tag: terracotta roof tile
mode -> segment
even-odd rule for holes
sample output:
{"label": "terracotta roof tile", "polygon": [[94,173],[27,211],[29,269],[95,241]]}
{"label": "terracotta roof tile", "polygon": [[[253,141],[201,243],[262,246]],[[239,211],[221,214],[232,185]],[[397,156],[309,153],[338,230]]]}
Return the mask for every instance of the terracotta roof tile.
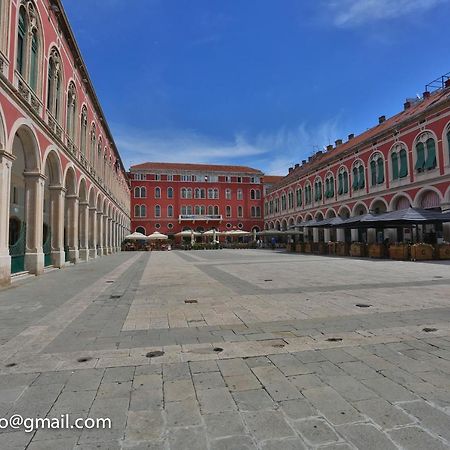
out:
{"label": "terracotta roof tile", "polygon": [[224,165],[201,164],[189,163],[177,163],[155,162],[147,162],[137,165],[131,166],[130,171],[143,170],[161,170],[184,171],[209,171],[241,173],[252,173],[262,175],[260,170],[244,166]]}
{"label": "terracotta roof tile", "polygon": [[276,183],[286,177],[282,176],[268,175],[264,175],[263,179],[264,183],[271,184]]}

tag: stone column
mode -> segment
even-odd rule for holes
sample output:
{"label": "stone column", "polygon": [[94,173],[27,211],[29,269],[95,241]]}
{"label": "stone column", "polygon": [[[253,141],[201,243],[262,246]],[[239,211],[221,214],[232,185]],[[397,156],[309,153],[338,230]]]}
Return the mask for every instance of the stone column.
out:
{"label": "stone column", "polygon": [[95,207],[89,207],[89,223],[90,221],[89,228],[89,258],[93,259],[97,257],[97,211]]}
{"label": "stone column", "polygon": [[314,243],[318,243],[319,241],[319,229],[315,227],[313,227],[313,241]]}
{"label": "stone column", "polygon": [[11,277],[11,258],[9,252],[9,219],[10,197],[11,175],[12,165],[15,158],[13,155],[0,149],[0,286],[9,284]]}
{"label": "stone column", "polygon": [[45,176],[38,172],[24,172],[25,182],[25,206],[26,238],[25,270],[33,274],[38,275],[42,274],[44,270],[43,235],[43,218],[44,196]]}
{"label": "stone column", "polygon": [[101,211],[97,211],[97,224],[98,228],[97,230],[98,234],[97,241],[97,255],[102,257],[103,253],[103,237],[104,239],[103,232],[104,234],[103,225],[103,212]]}
{"label": "stone column", "polygon": [[54,267],[61,268],[65,265],[64,236],[64,212],[65,190],[62,186],[49,186],[50,194],[50,212],[51,216],[50,219],[52,235],[51,236],[51,251],[52,263]]}
{"label": "stone column", "polygon": [[104,215],[103,218],[103,241],[102,239],[103,245],[103,255],[107,255],[109,252],[108,253],[109,245],[109,236],[108,219],[107,215]]}
{"label": "stone column", "polygon": [[336,234],[338,243],[339,242],[345,242],[345,230],[341,228],[338,228]]}
{"label": "stone column", "polygon": [[71,262],[76,263],[78,262],[80,257],[79,250],[79,200],[77,195],[66,195],[67,221],[67,236],[69,251],[69,258]]}
{"label": "stone column", "polygon": [[109,216],[107,221],[108,225],[108,254],[112,254],[114,251],[113,243],[112,226],[112,220]]}
{"label": "stone column", "polygon": [[85,261],[89,260],[89,206],[88,202],[80,202],[79,205],[79,254],[80,260]]}

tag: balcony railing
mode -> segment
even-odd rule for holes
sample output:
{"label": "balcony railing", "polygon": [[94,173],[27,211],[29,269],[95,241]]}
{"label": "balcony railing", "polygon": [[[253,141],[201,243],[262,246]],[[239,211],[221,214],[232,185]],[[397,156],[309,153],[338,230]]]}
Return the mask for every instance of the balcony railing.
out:
{"label": "balcony railing", "polygon": [[40,116],[42,112],[42,103],[27,83],[21,76],[18,72],[15,72],[15,85],[20,95],[32,108],[36,113]]}
{"label": "balcony railing", "polygon": [[222,215],[208,215],[186,214],[183,214],[179,215],[179,221],[221,221],[222,219]]}

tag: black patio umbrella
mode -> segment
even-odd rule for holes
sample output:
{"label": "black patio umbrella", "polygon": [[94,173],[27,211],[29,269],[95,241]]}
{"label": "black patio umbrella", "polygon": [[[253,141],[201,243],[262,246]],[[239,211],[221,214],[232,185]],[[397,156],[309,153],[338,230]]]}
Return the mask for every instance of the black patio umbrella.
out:
{"label": "black patio umbrella", "polygon": [[368,228],[377,227],[377,218],[381,217],[381,215],[375,215],[370,213],[364,214],[346,219],[339,223],[333,226],[339,228],[348,228],[352,229],[361,228]]}
{"label": "black patio umbrella", "polygon": [[394,211],[367,218],[361,222],[369,224],[375,222],[385,226],[388,225],[392,226],[394,223],[396,226],[418,224],[426,224],[450,222],[450,212],[443,213],[440,211],[430,209],[410,208]]}

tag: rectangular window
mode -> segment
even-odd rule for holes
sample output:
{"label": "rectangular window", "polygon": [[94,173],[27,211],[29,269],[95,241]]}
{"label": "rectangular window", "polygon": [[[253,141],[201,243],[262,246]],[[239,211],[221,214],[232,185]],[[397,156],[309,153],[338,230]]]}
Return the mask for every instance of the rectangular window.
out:
{"label": "rectangular window", "polygon": [[160,181],[161,179],[161,175],[159,174],[155,174],[155,179],[154,177],[155,181]]}
{"label": "rectangular window", "polygon": [[173,181],[173,176],[174,175],[171,174],[167,175],[167,181]]}
{"label": "rectangular window", "polygon": [[237,183],[242,183],[242,177],[237,177]]}

